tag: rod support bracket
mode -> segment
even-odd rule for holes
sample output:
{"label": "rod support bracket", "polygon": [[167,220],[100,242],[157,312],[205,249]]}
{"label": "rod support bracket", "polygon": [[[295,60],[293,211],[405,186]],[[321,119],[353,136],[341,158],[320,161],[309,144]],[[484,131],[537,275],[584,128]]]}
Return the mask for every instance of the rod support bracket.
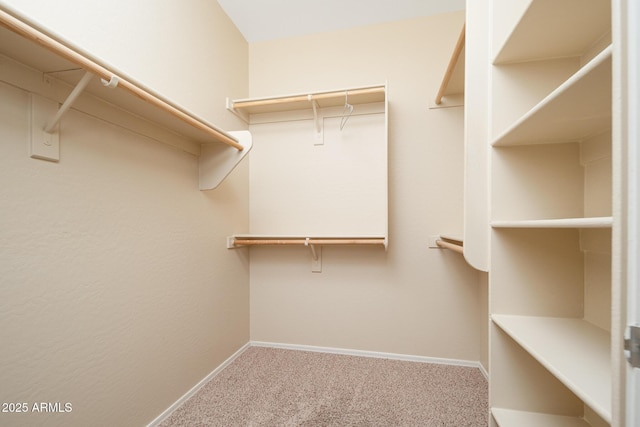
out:
{"label": "rod support bracket", "polygon": [[322,271],[322,246],[318,246],[317,248],[315,244],[310,243],[310,238],[307,237],[305,240],[305,246],[309,247],[311,251],[312,259],[311,265],[312,263],[311,271],[314,272],[318,272],[318,273]]}
{"label": "rod support bracket", "polygon": [[313,110],[314,119],[315,127],[315,140],[314,145],[324,145],[323,130],[323,125],[322,127],[323,119],[319,105],[315,99],[313,99],[313,95],[309,94],[308,99],[312,106]]}
{"label": "rod support bracket", "polygon": [[116,88],[119,82],[119,78],[115,75],[112,75],[112,76],[108,82],[106,79],[101,79],[101,81],[102,85],[111,89],[112,89]]}
{"label": "rod support bracket", "polygon": [[72,91],[53,117],[49,120],[44,129],[44,131],[48,133],[52,133],[56,127],[63,115],[67,112],[89,83],[93,75],[87,71],[76,85]]}

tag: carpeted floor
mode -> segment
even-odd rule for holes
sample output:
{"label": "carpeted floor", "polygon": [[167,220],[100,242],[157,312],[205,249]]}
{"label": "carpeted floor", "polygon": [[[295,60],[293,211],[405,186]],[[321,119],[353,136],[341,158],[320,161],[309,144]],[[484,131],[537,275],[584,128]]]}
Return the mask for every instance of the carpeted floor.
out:
{"label": "carpeted floor", "polygon": [[467,367],[279,349],[250,347],[172,414],[161,426],[385,426],[457,427],[488,425],[488,385],[479,369]]}

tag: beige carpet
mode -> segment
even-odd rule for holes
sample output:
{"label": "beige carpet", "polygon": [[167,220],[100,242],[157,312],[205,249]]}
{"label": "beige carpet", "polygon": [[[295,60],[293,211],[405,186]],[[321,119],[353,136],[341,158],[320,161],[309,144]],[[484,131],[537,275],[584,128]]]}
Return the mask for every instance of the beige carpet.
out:
{"label": "beige carpet", "polygon": [[269,348],[250,347],[172,414],[161,426],[409,426],[441,427],[488,426],[488,389],[486,380],[478,368],[465,367]]}

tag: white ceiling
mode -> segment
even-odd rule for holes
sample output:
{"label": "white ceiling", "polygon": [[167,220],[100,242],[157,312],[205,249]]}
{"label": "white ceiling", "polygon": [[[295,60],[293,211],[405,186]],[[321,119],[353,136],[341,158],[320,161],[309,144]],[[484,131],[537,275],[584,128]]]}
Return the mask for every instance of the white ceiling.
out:
{"label": "white ceiling", "polygon": [[365,25],[420,17],[464,9],[466,0],[216,0],[235,24],[249,43],[342,29]]}

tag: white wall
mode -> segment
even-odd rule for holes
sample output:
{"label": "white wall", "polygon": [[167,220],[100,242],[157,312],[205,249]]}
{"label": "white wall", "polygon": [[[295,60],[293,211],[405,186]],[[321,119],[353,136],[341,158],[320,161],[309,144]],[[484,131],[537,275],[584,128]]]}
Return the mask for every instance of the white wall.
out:
{"label": "white wall", "polygon": [[[476,361],[487,358],[480,340],[486,336],[486,292],[481,292],[479,273],[468,267],[462,257],[452,252],[427,248],[427,237],[441,233],[462,234],[463,154],[463,112],[462,107],[428,110],[429,100],[434,97],[464,20],[462,12],[315,35],[250,44],[250,96],[258,97],[355,87],[389,82],[389,249],[346,247],[324,247],[322,273],[311,273],[309,252],[302,248],[251,248],[251,340],[346,348]],[[251,218],[261,215],[252,209]]]}
{"label": "white wall", "polygon": [[[28,92],[0,81],[0,324],[0,402],[49,402],[72,403],[72,412],[61,414],[0,414],[0,425],[33,426],[146,425],[249,340],[249,281],[247,257],[226,250],[225,236],[248,228],[248,166],[242,163],[215,192],[198,192],[197,157],[73,110],[61,120],[61,161],[57,164],[28,158]],[[158,4],[152,0],[97,2],[58,2],[15,0],[10,4],[168,97],[226,129],[238,129],[243,125],[224,109],[224,96],[247,96],[248,45],[215,2],[194,0]]]}

